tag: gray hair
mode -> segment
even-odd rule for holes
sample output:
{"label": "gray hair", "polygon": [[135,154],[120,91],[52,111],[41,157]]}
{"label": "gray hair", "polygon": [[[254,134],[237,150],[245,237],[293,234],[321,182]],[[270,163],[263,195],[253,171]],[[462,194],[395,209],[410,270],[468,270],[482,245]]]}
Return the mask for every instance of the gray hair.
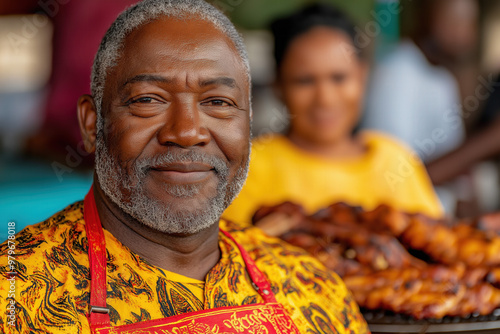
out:
{"label": "gray hair", "polygon": [[102,40],[93,64],[91,80],[91,90],[96,106],[98,116],[97,127],[98,132],[102,130],[104,125],[104,120],[102,116],[102,102],[104,89],[108,71],[115,66],[125,39],[132,31],[143,25],[163,16],[184,19],[196,17],[211,23],[232,41],[240,57],[245,68],[246,75],[250,84],[250,73],[248,57],[242,37],[228,18],[221,12],[213,6],[202,0],[145,0],[130,7],[120,14],[108,30]]}

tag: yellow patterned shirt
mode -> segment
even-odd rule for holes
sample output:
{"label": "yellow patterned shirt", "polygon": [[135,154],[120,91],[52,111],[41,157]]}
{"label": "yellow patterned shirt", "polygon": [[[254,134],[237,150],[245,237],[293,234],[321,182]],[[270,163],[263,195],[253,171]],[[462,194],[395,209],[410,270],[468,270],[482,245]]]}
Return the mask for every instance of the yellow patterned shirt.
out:
{"label": "yellow patterned shirt", "polygon": [[[90,333],[89,326],[86,316],[89,300],[89,262],[87,254],[88,247],[83,217],[83,202],[77,202],[43,222],[26,228],[15,236],[15,270],[18,274],[13,288],[8,280],[10,270],[8,264],[8,242],[0,244],[0,307],[2,315],[0,319],[0,333]],[[153,266],[119,242],[112,234],[104,230],[107,252],[107,299],[112,325],[122,325],[206,309],[264,302],[251,284],[243,259],[236,245],[220,232],[219,239],[221,259],[207,275],[205,282],[189,279]],[[255,228],[246,228],[222,220],[221,227],[230,233],[245,249],[270,281],[277,300],[283,305],[302,333],[369,333],[367,326],[350,294],[340,279],[333,273],[328,271],[316,260],[302,251],[277,239],[268,237]],[[15,313],[13,324],[9,317],[10,293],[13,289],[15,293]]]}

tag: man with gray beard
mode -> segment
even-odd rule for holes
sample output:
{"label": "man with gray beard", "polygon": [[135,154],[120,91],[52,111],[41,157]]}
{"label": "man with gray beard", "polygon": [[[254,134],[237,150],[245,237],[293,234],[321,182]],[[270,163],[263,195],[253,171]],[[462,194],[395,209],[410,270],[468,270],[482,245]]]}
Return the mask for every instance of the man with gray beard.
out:
{"label": "man with gray beard", "polygon": [[[93,65],[91,95],[83,95],[78,102],[78,116],[85,148],[96,153],[96,171],[93,185],[84,200],[71,205],[44,222],[26,228],[17,235],[13,245],[9,240],[0,246],[0,274],[7,278],[0,283],[0,307],[7,312],[0,325],[5,333],[313,333],[368,333],[368,329],[351,296],[339,278],[302,251],[265,235],[259,230],[219,219],[221,214],[241,189],[247,173],[250,147],[250,79],[247,55],[241,38],[229,20],[215,8],[201,0],[145,0],[123,12],[104,36]],[[10,280],[15,280],[15,293],[11,294]],[[12,248],[16,252],[15,260],[8,260]]]}

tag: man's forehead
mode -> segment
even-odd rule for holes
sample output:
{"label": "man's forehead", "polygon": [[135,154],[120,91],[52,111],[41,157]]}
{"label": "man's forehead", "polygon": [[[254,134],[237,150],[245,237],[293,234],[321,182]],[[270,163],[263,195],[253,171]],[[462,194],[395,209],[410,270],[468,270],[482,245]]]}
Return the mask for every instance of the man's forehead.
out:
{"label": "man's forehead", "polygon": [[185,20],[168,17],[162,17],[138,28],[129,34],[126,38],[118,61],[118,65],[115,72],[123,74],[136,71],[153,73],[165,70],[177,70],[197,68],[201,72],[213,69],[215,75],[231,74],[237,80],[246,78],[245,66],[232,40],[210,22],[197,18]]}
{"label": "man's forehead", "polygon": [[[168,16],[164,16],[156,19],[133,30],[125,39],[124,43],[125,47],[136,45],[142,42],[149,42],[153,43],[160,42],[174,42],[178,49],[184,46],[189,45],[194,46],[208,42],[224,45],[231,49],[238,56],[237,50],[232,40],[211,22],[196,16],[186,19],[182,19]],[[135,50],[133,51],[141,52],[141,50]]]}

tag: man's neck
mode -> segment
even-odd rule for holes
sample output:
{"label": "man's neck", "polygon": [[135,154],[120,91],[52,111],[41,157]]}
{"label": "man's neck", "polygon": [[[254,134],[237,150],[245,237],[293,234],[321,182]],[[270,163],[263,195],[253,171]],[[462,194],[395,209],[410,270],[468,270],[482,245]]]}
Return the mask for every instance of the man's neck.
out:
{"label": "man's neck", "polygon": [[102,226],[107,230],[124,245],[153,265],[178,274],[204,281],[207,273],[218,261],[220,257],[220,251],[218,245],[218,223],[205,230],[193,235],[183,236],[166,234],[150,228],[134,219],[123,211],[105,195],[96,181],[94,187],[94,196]]}

